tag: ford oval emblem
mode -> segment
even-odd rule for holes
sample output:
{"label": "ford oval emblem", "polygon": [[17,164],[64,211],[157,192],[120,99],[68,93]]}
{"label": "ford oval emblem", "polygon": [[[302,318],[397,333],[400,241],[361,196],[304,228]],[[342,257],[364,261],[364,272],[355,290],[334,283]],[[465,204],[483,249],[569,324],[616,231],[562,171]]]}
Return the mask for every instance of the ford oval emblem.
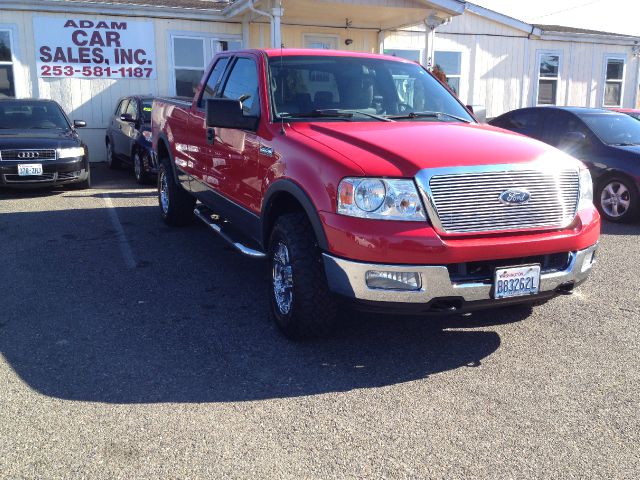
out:
{"label": "ford oval emblem", "polygon": [[519,205],[526,204],[530,199],[530,194],[527,190],[523,189],[510,189],[501,193],[499,199],[503,204],[508,205]]}

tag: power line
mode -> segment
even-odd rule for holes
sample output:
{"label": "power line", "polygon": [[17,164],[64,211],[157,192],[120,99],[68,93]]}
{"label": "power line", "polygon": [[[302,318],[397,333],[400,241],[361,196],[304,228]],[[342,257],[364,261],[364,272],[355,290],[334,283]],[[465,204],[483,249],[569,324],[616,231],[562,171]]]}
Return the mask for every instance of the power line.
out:
{"label": "power line", "polygon": [[546,17],[573,10],[585,7],[602,1],[603,0],[592,0],[592,1],[564,9],[560,10],[547,14],[531,18],[534,20]]}

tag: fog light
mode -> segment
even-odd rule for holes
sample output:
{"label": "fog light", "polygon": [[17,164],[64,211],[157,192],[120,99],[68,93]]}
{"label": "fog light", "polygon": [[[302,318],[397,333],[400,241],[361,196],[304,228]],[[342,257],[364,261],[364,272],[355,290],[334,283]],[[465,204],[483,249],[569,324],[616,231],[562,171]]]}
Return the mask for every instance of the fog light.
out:
{"label": "fog light", "polygon": [[397,290],[419,290],[421,287],[420,275],[416,272],[401,272],[379,271],[366,271],[366,283],[368,287],[374,289]]}

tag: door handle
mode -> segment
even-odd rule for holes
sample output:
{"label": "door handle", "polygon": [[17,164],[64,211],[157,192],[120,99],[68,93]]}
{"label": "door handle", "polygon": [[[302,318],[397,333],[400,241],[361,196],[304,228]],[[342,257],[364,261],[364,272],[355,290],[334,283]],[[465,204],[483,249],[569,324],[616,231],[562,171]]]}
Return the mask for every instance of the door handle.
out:
{"label": "door handle", "polygon": [[213,128],[208,128],[207,131],[207,142],[209,145],[213,145],[214,144],[215,136],[215,132]]}

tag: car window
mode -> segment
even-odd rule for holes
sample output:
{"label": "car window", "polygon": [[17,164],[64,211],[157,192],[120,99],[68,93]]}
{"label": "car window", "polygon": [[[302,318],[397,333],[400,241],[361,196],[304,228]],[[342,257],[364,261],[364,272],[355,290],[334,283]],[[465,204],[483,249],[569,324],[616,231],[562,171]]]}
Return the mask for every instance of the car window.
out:
{"label": "car window", "polygon": [[48,101],[8,101],[4,100],[0,112],[0,129],[69,129],[70,125],[61,109],[56,103]]}
{"label": "car window", "polygon": [[145,99],[143,100],[142,101],[142,116],[144,123],[150,123],[151,121],[151,117],[153,101],[152,99]]}
{"label": "car window", "polygon": [[200,108],[204,108],[206,100],[209,99],[214,98],[222,76],[229,61],[229,57],[223,57],[217,61],[203,89],[198,105]]}
{"label": "car window", "polygon": [[508,116],[499,122],[496,122],[495,125],[524,135],[536,138],[540,138],[541,134],[542,116],[542,112],[539,110],[522,110],[511,112]]}
{"label": "car window", "polygon": [[619,113],[584,113],[579,115],[580,117],[594,133],[605,143],[611,145],[640,145],[640,122],[627,115]]}
{"label": "car window", "polygon": [[244,112],[248,115],[255,116],[259,115],[260,110],[259,101],[258,77],[256,64],[252,59],[244,58],[239,58],[233,67],[224,88],[222,95],[223,98],[234,99],[239,99],[244,98],[242,103]]}
{"label": "car window", "polygon": [[138,119],[138,109],[137,102],[135,99],[131,99],[126,109],[125,113],[126,113],[130,114],[133,119],[136,120]]}
{"label": "car window", "polygon": [[581,120],[575,116],[567,112],[561,111],[554,111],[544,123],[544,141],[549,144],[557,147],[561,145],[567,134],[576,132],[581,133],[588,139],[591,140],[591,133]]}
{"label": "car window", "polygon": [[125,113],[129,100],[127,99],[123,99],[119,104],[114,115],[119,117],[121,115]]}

